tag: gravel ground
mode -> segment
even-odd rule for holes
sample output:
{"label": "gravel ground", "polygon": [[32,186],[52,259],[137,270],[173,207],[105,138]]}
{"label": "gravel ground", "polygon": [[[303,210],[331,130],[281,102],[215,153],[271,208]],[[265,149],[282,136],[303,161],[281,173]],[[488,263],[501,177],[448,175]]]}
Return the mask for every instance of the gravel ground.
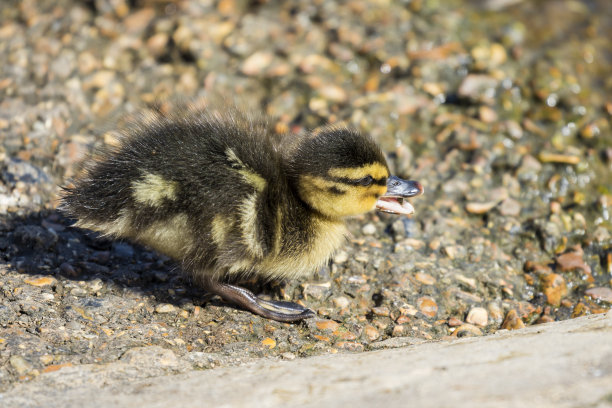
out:
{"label": "gravel ground", "polygon": [[[397,342],[485,335],[496,331],[608,311],[612,302],[612,175],[612,68],[612,7],[607,0],[539,2],[489,0],[478,2],[365,2],[240,1],[8,0],[0,4],[0,357],[0,391],[63,367],[138,359],[164,362],[164,349],[177,359],[176,364],[147,366],[151,377],[179,370],[235,365],[264,357],[290,359],[313,355],[381,349]],[[58,187],[79,173],[79,162],[97,147],[115,142],[113,127],[131,113],[168,100],[220,97],[272,115],[278,133],[342,122],[373,135],[388,153],[395,174],[423,182],[426,195],[413,201],[417,214],[411,219],[372,214],[349,221],[352,236],[330,265],[310,280],[252,287],[274,298],[298,299],[318,312],[318,318],[294,325],[267,321],[232,307],[192,286],[169,259],[129,242],[108,241],[75,228],[55,210]],[[144,346],[158,346],[152,356],[140,352]]]}
{"label": "gravel ground", "polygon": [[[384,406],[390,408],[412,406],[427,408],[449,407],[464,408],[511,408],[531,406],[541,408],[611,408],[612,401],[612,312],[553,323],[511,331],[502,330],[490,336],[433,342],[423,340],[418,344],[364,353],[327,354],[289,362],[264,359],[237,367],[227,367],[210,370],[180,372],[184,367],[170,350],[152,346],[132,350],[127,358],[105,364],[87,364],[66,368],[17,385],[8,392],[0,394],[3,408],[44,408],[135,407],[164,408],[170,406],[199,408],[203,405],[223,408],[254,407],[262,408],[343,406],[360,407]],[[160,367],[173,368],[177,374],[147,379]]]}

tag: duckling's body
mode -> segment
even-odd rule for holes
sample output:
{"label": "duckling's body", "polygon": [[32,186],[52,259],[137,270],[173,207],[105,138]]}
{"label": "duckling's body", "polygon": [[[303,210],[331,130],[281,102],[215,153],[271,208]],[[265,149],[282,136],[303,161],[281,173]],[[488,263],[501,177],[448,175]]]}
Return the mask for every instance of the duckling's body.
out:
{"label": "duckling's body", "polygon": [[98,231],[111,236],[126,238],[145,244],[181,262],[183,269],[207,289],[260,315],[282,321],[294,321],[313,315],[312,311],[292,303],[263,301],[242,288],[224,283],[229,278],[241,278],[255,275],[267,279],[294,278],[309,274],[322,266],[343,242],[346,232],[343,217],[373,210],[378,198],[386,192],[389,175],[384,157],[372,140],[347,129],[325,129],[317,134],[277,136],[270,133],[264,120],[251,118],[233,111],[217,114],[206,110],[191,109],[180,115],[153,114],[129,129],[118,147],[106,153],[86,169],[86,175],[65,191],[63,206],[67,213],[77,219],[77,226]]}

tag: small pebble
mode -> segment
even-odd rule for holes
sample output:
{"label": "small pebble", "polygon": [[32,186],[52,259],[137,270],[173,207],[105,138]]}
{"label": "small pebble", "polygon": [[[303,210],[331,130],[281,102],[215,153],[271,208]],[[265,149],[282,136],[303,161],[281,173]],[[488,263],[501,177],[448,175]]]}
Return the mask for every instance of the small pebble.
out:
{"label": "small pebble", "polygon": [[38,286],[38,287],[51,285],[55,283],[56,279],[52,277],[40,277],[38,278],[27,278],[23,281],[26,283],[33,286]]}
{"label": "small pebble", "polygon": [[497,323],[501,323],[504,317],[503,312],[503,311],[499,305],[495,302],[491,302],[487,304],[487,307],[488,313],[491,319]]}
{"label": "small pebble", "polygon": [[376,233],[376,228],[374,224],[370,223],[368,223],[362,227],[362,233],[365,235],[372,235]]}
{"label": "small pebble", "polygon": [[560,274],[551,273],[541,277],[542,286],[542,290],[545,295],[547,299],[547,303],[554,306],[559,306],[561,302],[561,298],[567,294],[567,288],[565,280]]}
{"label": "small pebble", "polygon": [[456,337],[462,338],[463,337],[475,337],[482,336],[482,331],[477,327],[471,324],[466,323],[457,327],[453,332],[453,336]]}
{"label": "small pebble", "polygon": [[576,165],[581,161],[580,157],[572,155],[568,155],[553,153],[548,153],[542,152],[544,153],[540,153],[538,157],[541,162],[546,163],[554,163],[569,164]]}
{"label": "small pebble", "polygon": [[70,291],[70,293],[71,295],[79,297],[82,297],[87,295],[87,291],[85,289],[78,287],[74,288]]}
{"label": "small pebble", "polygon": [[583,257],[583,253],[581,249],[576,251],[571,251],[558,256],[557,255],[556,262],[562,272],[568,272],[573,270],[578,269],[582,270],[586,275],[591,275],[591,269],[589,265],[584,261]]}
{"label": "small pebble", "polygon": [[276,347],[276,341],[273,339],[269,337],[268,337],[261,341],[261,343],[262,345],[267,347],[270,349],[272,349]]}
{"label": "small pebble", "polygon": [[364,332],[366,336],[369,341],[373,341],[377,340],[380,336],[380,334],[378,330],[374,327],[370,325],[366,325],[364,329]]}
{"label": "small pebble", "polygon": [[517,311],[511,308],[508,312],[501,326],[502,329],[513,330],[520,329],[525,327],[525,325],[521,318],[519,317]]}
{"label": "small pebble", "polygon": [[485,123],[492,123],[497,121],[498,120],[498,116],[496,112],[491,108],[487,106],[484,105],[479,108],[479,116],[481,120]]}
{"label": "small pebble", "polygon": [[22,357],[17,355],[14,355],[9,358],[9,363],[18,374],[19,375],[24,375],[32,371],[33,367],[31,364]]}
{"label": "small pebble", "polygon": [[371,309],[373,314],[379,316],[389,316],[390,312],[389,308],[385,306],[381,306],[379,307],[374,307]]}
{"label": "small pebble", "polygon": [[432,318],[436,316],[438,309],[437,303],[433,298],[429,297],[420,297],[417,301],[417,306],[420,312],[426,316]]}
{"label": "small pebble", "polygon": [[343,309],[347,308],[350,304],[350,303],[349,299],[343,296],[339,296],[341,297],[336,297],[332,299],[332,301],[335,307],[339,309]]}
{"label": "small pebble", "polygon": [[341,349],[351,352],[361,352],[364,350],[364,346],[362,344],[350,341],[343,341],[336,343],[335,346]]}
{"label": "small pebble", "polygon": [[608,303],[612,303],[612,289],[605,287],[595,287],[586,290],[585,293],[588,296],[596,300],[600,300]]}
{"label": "small pebble", "polygon": [[505,216],[511,216],[515,217],[519,215],[521,210],[521,206],[520,202],[512,198],[507,198],[500,203],[499,209],[500,213]]}
{"label": "small pebble", "polygon": [[487,310],[481,307],[474,307],[470,309],[466,318],[466,322],[477,326],[484,327],[488,324],[488,314]]}
{"label": "small pebble", "polygon": [[400,324],[393,326],[392,335],[394,337],[401,337],[405,335],[405,326],[401,324]]}
{"label": "small pebble", "polygon": [[415,275],[415,279],[421,283],[427,285],[433,285],[436,283],[436,279],[432,276],[426,273],[422,272],[417,272]]}
{"label": "small pebble", "polygon": [[495,207],[498,203],[497,201],[490,201],[488,202],[470,202],[466,204],[466,209],[469,213],[476,214],[484,214],[488,212]]}
{"label": "small pebble", "polygon": [[343,264],[347,261],[349,256],[347,252],[345,251],[338,251],[333,258],[334,263],[339,264]]}
{"label": "small pebble", "polygon": [[340,324],[332,320],[321,320],[316,322],[316,325],[317,329],[322,330],[329,331],[333,331],[337,330],[340,325]]}
{"label": "small pebble", "polygon": [[294,353],[288,352],[286,352],[281,354],[281,358],[284,360],[289,360],[287,361],[295,360],[296,356]]}
{"label": "small pebble", "polygon": [[157,305],[155,308],[155,312],[158,313],[162,314],[165,313],[171,313],[175,312],[176,308],[176,307],[170,304],[166,303],[164,303]]}

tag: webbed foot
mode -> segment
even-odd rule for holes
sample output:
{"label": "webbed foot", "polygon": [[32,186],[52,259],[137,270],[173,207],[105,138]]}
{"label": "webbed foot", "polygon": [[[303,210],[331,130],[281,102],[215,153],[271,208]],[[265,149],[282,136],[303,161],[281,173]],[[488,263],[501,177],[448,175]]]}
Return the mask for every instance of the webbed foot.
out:
{"label": "webbed foot", "polygon": [[313,310],[306,308],[296,303],[283,301],[270,301],[259,298],[250,291],[241,287],[211,280],[207,280],[204,284],[204,288],[208,291],[218,295],[227,301],[229,301],[253,313],[266,318],[282,322],[294,322],[313,317],[317,314]]}

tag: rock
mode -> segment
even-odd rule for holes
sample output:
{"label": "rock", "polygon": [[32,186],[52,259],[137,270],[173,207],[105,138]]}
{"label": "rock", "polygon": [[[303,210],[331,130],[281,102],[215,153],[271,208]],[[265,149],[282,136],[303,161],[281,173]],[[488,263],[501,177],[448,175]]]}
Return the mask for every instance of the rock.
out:
{"label": "rock", "polygon": [[408,304],[403,304],[399,309],[401,315],[406,316],[415,316],[418,312],[417,308],[415,306]]}
{"label": "rock", "polygon": [[519,139],[523,137],[523,130],[521,126],[518,122],[511,120],[509,120],[504,123],[508,135],[514,139]]}
{"label": "rock", "polygon": [[339,309],[343,309],[347,308],[350,304],[350,303],[349,299],[343,296],[339,296],[341,297],[336,297],[332,299],[332,301],[335,307]]}
{"label": "rock", "polygon": [[370,223],[369,223],[365,225],[364,225],[361,230],[364,235],[372,235],[376,233],[376,228],[374,224]]}
{"label": "rock", "polygon": [[338,251],[333,258],[333,262],[337,264],[344,264],[348,259],[348,253],[345,251]]}
{"label": "rock", "polygon": [[270,65],[273,60],[274,56],[271,52],[265,51],[258,51],[248,57],[243,63],[241,67],[241,71],[246,75],[261,75],[266,68]]}
{"label": "rock", "polygon": [[580,302],[579,302],[573,307],[571,318],[575,318],[587,315],[591,313],[589,307],[587,307],[584,303]]}
{"label": "rock", "polygon": [[356,339],[357,337],[356,335],[341,325],[338,329],[333,332],[332,331],[332,335],[339,339],[347,341],[352,341]]}
{"label": "rock", "polygon": [[565,280],[562,276],[554,273],[550,273],[552,274],[545,275],[541,277],[542,286],[542,290],[545,295],[547,299],[547,303],[554,306],[559,306],[561,302],[561,298],[567,294],[567,288]]}
{"label": "rock", "polygon": [[469,99],[475,102],[490,102],[495,94],[498,83],[498,80],[488,75],[476,74],[468,74],[463,80],[459,86],[457,93],[460,97]]}
{"label": "rock", "polygon": [[466,209],[469,213],[476,214],[484,214],[488,212],[495,207],[498,203],[497,201],[489,201],[487,202],[470,202],[466,204]]}
{"label": "rock", "polygon": [[168,49],[167,48],[169,37],[167,33],[159,32],[150,37],[147,41],[147,46],[151,55],[157,58],[167,53]]}
{"label": "rock", "polygon": [[364,350],[364,346],[362,344],[350,341],[343,341],[336,343],[335,346],[346,351],[353,352],[361,352]]}
{"label": "rock", "polygon": [[321,300],[327,297],[331,294],[331,282],[316,282],[314,283],[304,283],[300,286],[302,286],[304,296],[306,299],[311,298],[318,300]]}
{"label": "rock", "polygon": [[524,322],[522,321],[515,309],[508,310],[508,312],[501,326],[502,329],[513,330],[524,328],[525,326]]}
{"label": "rock", "polygon": [[496,112],[491,108],[485,105],[484,105],[479,108],[479,116],[481,120],[485,123],[492,123],[497,121],[498,120],[498,116]]}
{"label": "rock", "polygon": [[376,328],[371,325],[366,325],[364,329],[364,332],[367,339],[372,342],[376,340],[380,337],[380,333],[379,332]]}
{"label": "rock", "polygon": [[597,242],[602,243],[606,242],[606,241],[610,240],[611,236],[610,233],[607,228],[602,226],[598,226],[593,233],[593,237]]}
{"label": "rock", "polygon": [[14,230],[13,237],[16,244],[24,247],[23,249],[48,251],[55,246],[58,240],[58,236],[44,228],[36,225],[20,225]]}
{"label": "rock", "polygon": [[505,49],[500,43],[492,43],[494,44],[479,45],[473,48],[470,53],[475,62],[476,67],[480,69],[493,68],[498,66],[505,62],[507,58],[507,54]]}
{"label": "rock", "polygon": [[420,297],[417,301],[417,306],[420,312],[426,316],[432,318],[437,315],[438,307],[436,302],[433,298],[425,296],[426,297]]}
{"label": "rock", "polygon": [[332,320],[321,320],[316,322],[316,325],[317,329],[327,331],[336,331],[340,325],[340,324]]}
{"label": "rock", "polygon": [[160,314],[167,313],[173,313],[176,311],[176,307],[170,304],[166,303],[158,304],[155,308],[155,312]]}
{"label": "rock", "polygon": [[537,173],[541,172],[542,167],[541,163],[534,157],[530,155],[524,155],[522,159],[520,167],[517,171],[517,175],[521,178],[537,179]]}
{"label": "rock", "polygon": [[538,155],[539,160],[544,163],[551,163],[570,164],[575,165],[581,162],[580,157],[573,155],[569,155],[543,152]]}
{"label": "rock", "polygon": [[404,335],[406,330],[406,328],[404,325],[400,324],[398,324],[393,327],[391,336],[392,335],[394,337],[400,337]]}
{"label": "rock", "polygon": [[421,283],[427,285],[433,285],[436,283],[436,279],[432,276],[426,273],[422,272],[417,272],[415,275],[415,279]]}
{"label": "rock", "polygon": [[113,248],[113,255],[120,258],[126,259],[130,259],[134,257],[134,250],[133,246],[128,243],[124,242],[113,242],[112,246]]}
{"label": "rock", "polygon": [[221,358],[218,354],[214,353],[198,352],[190,352],[185,355],[185,360],[191,364],[194,368],[199,369],[207,369],[214,368],[215,366],[220,364]]}
{"label": "rock", "polygon": [[120,360],[128,364],[144,368],[149,367],[164,367],[175,368],[179,366],[179,360],[173,351],[157,346],[148,346],[146,347],[139,347],[133,348],[127,351],[121,356]]}
{"label": "rock", "polygon": [[155,11],[151,8],[143,8],[130,14],[124,19],[123,23],[128,31],[132,34],[136,35],[141,33],[148,27],[155,16]]}
{"label": "rock", "polygon": [[540,240],[543,247],[548,253],[554,253],[556,248],[557,249],[562,236],[562,232],[560,227],[558,223],[547,221],[544,219],[536,219],[534,222],[534,226],[538,231]]}
{"label": "rock", "polygon": [[87,295],[87,291],[85,289],[78,287],[77,288],[73,288],[70,292],[71,295],[78,297],[82,297]]}
{"label": "rock", "polygon": [[295,360],[297,356],[293,353],[289,352],[286,352],[281,354],[281,358],[284,360],[290,361]]}
{"label": "rock", "polygon": [[471,324],[463,324],[459,326],[454,330],[452,335],[455,337],[460,337],[458,338],[467,337],[473,337],[482,336],[482,331],[477,327]]}
{"label": "rock", "polygon": [[26,360],[22,356],[14,355],[9,358],[9,363],[17,373],[21,376],[26,374],[33,370],[33,366]]}
{"label": "rock", "polygon": [[[480,406],[494,406],[502,408],[533,405],[533,400],[542,401],[542,406],[557,406],[559,401],[565,401],[567,406],[590,406],[602,400],[605,404],[612,378],[609,360],[610,346],[608,337],[603,335],[612,328],[612,315],[609,313],[529,328],[520,331],[499,333],[466,341],[447,340],[428,342],[412,337],[400,337],[370,344],[369,349],[380,350],[375,353],[341,353],[335,356],[323,355],[288,362],[262,358],[254,363],[190,372],[184,375],[143,378],[139,372],[124,372],[124,361],[67,368],[54,373],[19,383],[1,394],[4,407],[44,406],[56,407],[77,406],[86,408],[102,406],[148,406],[189,405],[194,401],[205,401],[212,406],[252,406],[254,395],[263,407],[297,406],[312,399],[311,390],[294,389],[295,378],[308,377],[317,391],[317,406],[362,406],[364,401],[375,399],[380,406],[396,406],[398,401],[410,401],[415,406],[447,406],[450,390],[458,402],[456,407],[471,407],[477,397]],[[414,392],[414,388],[443,390],[425,395]],[[454,370],[436,370],[436,375],[423,375],[442,364]],[[500,382],[512,399],[500,399]],[[389,393],[389,384],[395,384],[396,392]],[[293,390],[279,397],[278,390]],[[345,350],[352,346],[338,343]],[[144,388],[146,392],[133,392]],[[595,371],[599,376],[588,375]],[[189,390],[188,396],[181,390]]]}
{"label": "rock", "polygon": [[52,277],[46,276],[42,277],[36,278],[27,278],[23,281],[26,283],[33,286],[47,286],[52,285],[56,283],[56,279]]}
{"label": "rock", "polygon": [[7,322],[13,321],[17,318],[17,313],[10,307],[8,305],[0,304],[0,327],[4,326]]}
{"label": "rock", "polygon": [[466,318],[466,322],[472,324],[482,327],[485,327],[488,323],[488,314],[487,310],[481,307],[474,307],[470,309]]}
{"label": "rock", "polygon": [[5,167],[2,175],[4,180],[9,183],[14,184],[20,181],[27,184],[35,184],[50,183],[51,181],[50,177],[45,172],[45,171],[34,165],[26,161],[15,158],[10,158],[5,161]]}
{"label": "rock", "polygon": [[612,289],[605,287],[596,287],[585,290],[585,294],[596,300],[600,300],[608,303],[612,303]]}
{"label": "rock", "polygon": [[578,247],[576,250],[557,256],[556,262],[562,272],[568,272],[573,270],[578,269],[582,270],[586,275],[591,275],[591,269],[589,265],[583,260],[583,253],[582,249]]}
{"label": "rock", "polygon": [[389,316],[390,312],[389,308],[385,306],[380,306],[378,307],[373,307],[371,310],[374,315],[386,317]]}
{"label": "rock", "polygon": [[262,345],[269,348],[270,349],[272,349],[276,347],[276,341],[273,339],[269,337],[266,338],[261,341],[261,343]]}
{"label": "rock", "polygon": [[512,198],[507,198],[500,203],[499,209],[500,213],[505,216],[511,216],[515,217],[519,215],[521,210],[521,206],[520,202]]}

